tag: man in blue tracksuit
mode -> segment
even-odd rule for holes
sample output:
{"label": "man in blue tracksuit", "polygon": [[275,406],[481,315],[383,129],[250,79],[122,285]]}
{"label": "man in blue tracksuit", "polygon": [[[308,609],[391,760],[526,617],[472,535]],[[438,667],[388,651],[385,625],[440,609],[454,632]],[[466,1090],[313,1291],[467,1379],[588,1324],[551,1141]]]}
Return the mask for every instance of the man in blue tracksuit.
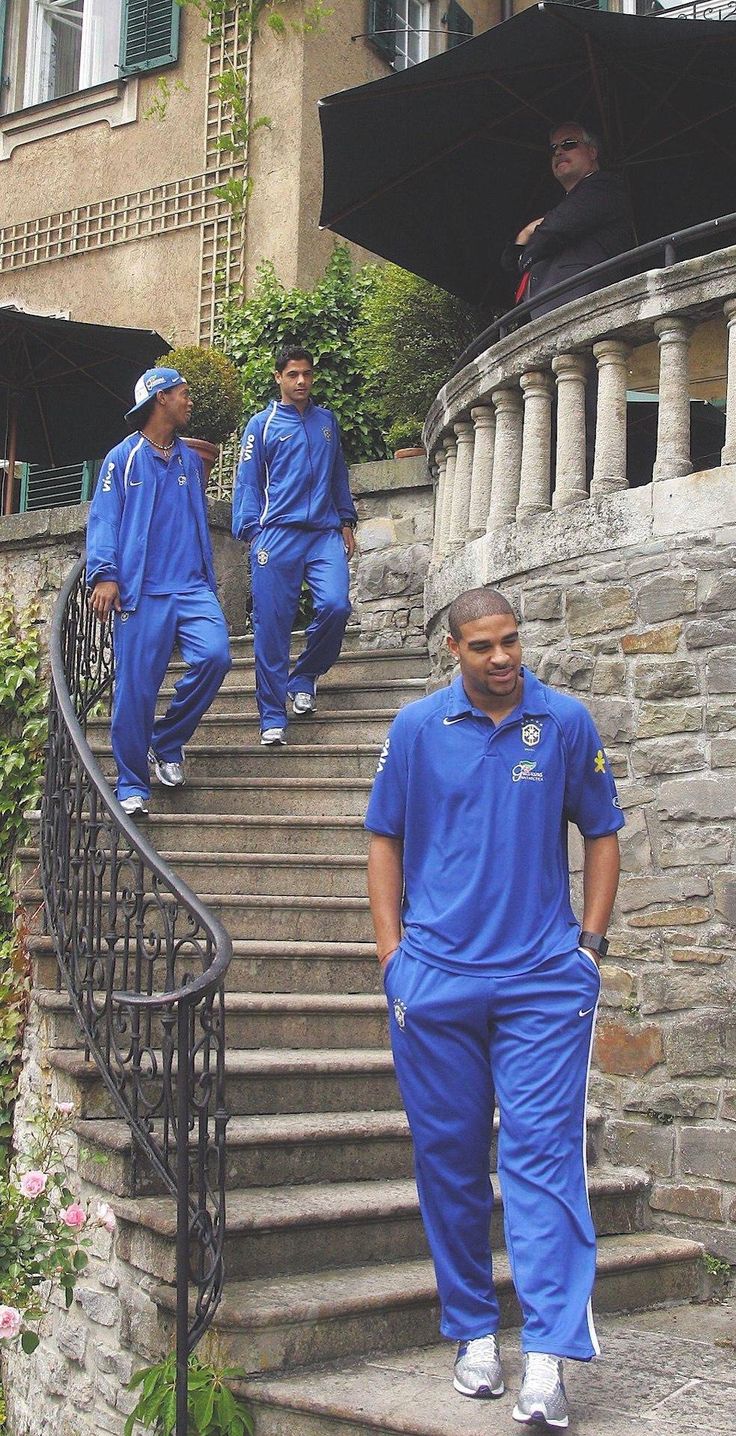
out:
{"label": "man in blue tracksuit", "polygon": [[[294,716],[305,716],[315,711],[317,678],[331,667],[339,653],[350,610],[348,562],[354,553],[357,516],[349,488],[347,467],[342,451],[338,424],[331,411],[315,404],[310,397],[313,380],[313,357],[301,346],[287,346],[277,357],[274,377],[281,397],[251,419],[244,432],[233,498],[233,535],[249,544],[253,606],[256,685],[262,744],[270,746],[285,744],[288,696]],[[289,673],[290,638],[304,579],[312,592],[315,614],[309,626],[305,648]]]}
{"label": "man in blue tracksuit", "polygon": [[[523,1315],[524,1382],[513,1414],[516,1420],[568,1426],[561,1358],[589,1359],[599,1353],[589,1305],[595,1272],[595,1238],[588,1199],[585,1164],[585,1110],[588,1070],[600,981],[598,967],[618,881],[618,830],[624,823],[606,756],[594,724],[581,702],[553,691],[522,666],[516,618],[502,593],[480,588],[459,596],[449,609],[450,647],[461,672],[450,686],[400,710],[381,755],[366,819],[370,832],[369,893],[388,1002],[394,1062],[413,1137],[418,1196],[437,1275],[443,1334],[459,1343],[453,1385],[465,1396],[501,1396],[504,1386],[497,1339],[500,1312],[491,1274],[489,1151],[495,1102],[501,1115],[498,1159],[508,1256]],[[585,840],[583,928],[570,906],[567,848],[567,822],[575,823]]]}
{"label": "man in blue tracksuit", "polygon": [[[193,409],[187,383],[175,369],[148,369],[135,386],[135,404],[125,418],[139,428],[104,458],[90,510],[87,538],[87,575],[91,608],[104,623],[112,611],[115,670],[111,741],[118,772],[117,795],[127,813],[145,813],[150,792],[149,766],[164,785],[174,787],[184,784],[183,749],[218,690],[231,664],[227,626],[216,595],[216,585],[200,457],[177,436],[187,425]],[[154,723],[157,696],[176,643],[188,670],[175,686],[174,696],[164,716]]]}

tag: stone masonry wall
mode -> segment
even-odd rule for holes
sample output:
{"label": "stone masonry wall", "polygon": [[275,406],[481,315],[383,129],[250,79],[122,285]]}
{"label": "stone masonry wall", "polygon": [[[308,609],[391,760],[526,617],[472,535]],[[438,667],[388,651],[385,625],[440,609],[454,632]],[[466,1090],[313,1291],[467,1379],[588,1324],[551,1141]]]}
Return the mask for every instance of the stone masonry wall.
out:
{"label": "stone masonry wall", "polygon": [[[464,588],[486,581],[504,590],[520,616],[525,660],[542,679],[582,699],[593,714],[607,748],[627,822],[621,836],[623,870],[603,980],[590,1098],[604,1109],[607,1153],[612,1163],[644,1168],[652,1177],[651,1204],[656,1226],[703,1241],[708,1251],[736,1264],[736,648],[736,528],[729,526],[617,545],[604,538],[602,550],[525,569],[488,548],[483,560],[466,550],[448,577],[434,579],[434,614],[429,632],[436,681],[445,681],[451,664],[444,648],[446,601]],[[576,833],[571,849],[576,911],[580,911],[582,845]],[[529,564],[536,557],[533,536],[526,546]]]}
{"label": "stone masonry wall", "polygon": [[358,551],[352,565],[351,590],[353,621],[360,624],[362,645],[381,649],[425,646],[423,588],[431,554],[433,515],[433,494],[431,481],[424,457],[409,458],[356,465],[350,471],[351,486],[359,517],[357,536]]}

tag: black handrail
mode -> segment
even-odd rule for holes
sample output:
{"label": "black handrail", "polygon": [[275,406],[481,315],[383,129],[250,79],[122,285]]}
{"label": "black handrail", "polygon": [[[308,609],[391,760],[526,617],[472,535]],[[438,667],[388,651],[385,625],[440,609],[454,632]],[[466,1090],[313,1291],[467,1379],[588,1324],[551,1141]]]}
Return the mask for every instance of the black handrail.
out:
{"label": "black handrail", "polygon": [[54,610],[50,640],[51,681],[46,775],[41,810],[41,876],[47,925],[85,1044],[85,1056],[94,1058],[108,1093],[133,1134],[133,1194],[140,1192],[143,1157],[160,1185],[176,1199],[177,1436],[187,1436],[187,1359],[211,1322],[222,1293],[225,1225],[224,976],[232,956],[232,942],[225,929],[163,860],[116,800],[86,739],[89,715],[109,706],[115,677],[111,624],[100,625],[87,604],[83,555],[65,581]]}
{"label": "black handrail", "polygon": [[596,291],[605,287],[605,280],[612,274],[617,281],[622,278],[622,270],[640,273],[645,262],[662,253],[663,267],[667,268],[677,262],[677,250],[685,245],[696,244],[703,239],[716,237],[717,233],[736,230],[736,213],[732,213],[658,238],[581,271],[533,296],[498,318],[472,341],[452,367],[446,382],[456,376],[463,368],[526,320],[534,317],[534,310],[556,298],[563,304],[565,295],[579,287],[582,279],[587,283],[592,277],[602,282],[594,287]]}

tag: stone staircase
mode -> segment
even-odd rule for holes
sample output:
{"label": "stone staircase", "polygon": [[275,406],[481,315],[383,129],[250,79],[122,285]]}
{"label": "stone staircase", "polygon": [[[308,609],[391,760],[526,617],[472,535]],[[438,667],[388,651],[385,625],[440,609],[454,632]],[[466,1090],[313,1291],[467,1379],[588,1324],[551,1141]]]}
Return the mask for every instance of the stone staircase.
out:
{"label": "stone staircase", "polygon": [[[377,1349],[392,1353],[437,1341],[436,1296],[413,1185],[409,1135],[394,1080],[366,894],[363,816],[378,753],[393,712],[425,691],[425,653],[362,650],[353,631],[336,666],[320,686],[318,715],[290,726],[287,749],[261,749],[254,701],[252,647],[248,638],[234,642],[235,665],[187,753],[187,786],[180,791],[155,788],[147,828],[151,841],[223,920],[235,941],[227,995],[228,1205],[225,1294],[215,1323],[233,1358],[251,1376],[246,1387],[257,1414],[257,1436],[423,1431],[420,1402],[416,1426],[372,1416],[334,1380],[334,1363],[339,1371]],[[115,1117],[94,1066],[85,1061],[65,996],[57,993],[53,955],[46,937],[33,936],[35,997],[47,1018],[48,1060],[56,1074],[59,1096],[75,1100],[84,1177],[111,1195],[119,1223],[118,1253],[150,1282],[163,1312],[174,1311],[174,1209],[153,1183],[131,1198],[131,1149],[126,1127]],[[701,1248],[648,1230],[648,1179],[638,1171],[607,1170],[601,1159],[601,1118],[592,1112],[589,1137],[591,1199],[601,1243],[595,1309],[610,1313],[702,1295]],[[500,1197],[494,1217],[497,1280],[506,1324],[520,1319],[503,1251]],[[105,723],[91,722],[89,738],[109,769]],[[30,875],[38,858],[30,849],[23,857]]]}

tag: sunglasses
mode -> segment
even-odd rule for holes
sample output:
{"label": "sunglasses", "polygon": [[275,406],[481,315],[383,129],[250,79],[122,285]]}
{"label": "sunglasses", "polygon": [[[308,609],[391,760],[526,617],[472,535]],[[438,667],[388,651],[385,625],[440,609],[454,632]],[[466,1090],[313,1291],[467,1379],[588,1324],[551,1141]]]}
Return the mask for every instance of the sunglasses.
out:
{"label": "sunglasses", "polygon": [[565,151],[573,150],[586,141],[566,137],[563,141],[549,144],[548,148],[549,154],[553,156],[558,150]]}

